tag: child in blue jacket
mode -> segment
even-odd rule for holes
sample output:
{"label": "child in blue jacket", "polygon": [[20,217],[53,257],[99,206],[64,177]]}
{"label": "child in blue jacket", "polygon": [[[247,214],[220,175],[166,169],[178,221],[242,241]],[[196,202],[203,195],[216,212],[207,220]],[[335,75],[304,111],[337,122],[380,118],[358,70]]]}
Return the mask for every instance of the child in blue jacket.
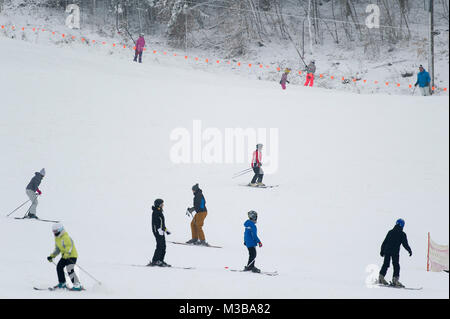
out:
{"label": "child in blue jacket", "polygon": [[248,248],[249,254],[249,260],[247,266],[245,266],[244,271],[251,271],[256,273],[260,273],[259,269],[255,267],[255,261],[257,253],[256,252],[256,246],[262,247],[262,244],[260,240],[257,235],[257,229],[256,225],[257,219],[257,212],[253,211],[249,211],[248,214],[249,219],[244,223],[245,230],[244,237],[244,245]]}

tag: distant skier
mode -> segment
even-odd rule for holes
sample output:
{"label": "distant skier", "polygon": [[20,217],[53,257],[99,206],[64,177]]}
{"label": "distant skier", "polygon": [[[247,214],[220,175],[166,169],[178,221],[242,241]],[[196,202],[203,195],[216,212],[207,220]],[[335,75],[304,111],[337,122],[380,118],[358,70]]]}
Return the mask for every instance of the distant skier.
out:
{"label": "distant skier", "polygon": [[288,76],[291,71],[291,69],[287,68],[286,68],[284,72],[280,81],[281,86],[284,91],[286,88],[286,82],[290,84],[290,83],[287,79]]}
{"label": "distant skier", "polygon": [[251,271],[257,273],[262,272],[255,265],[255,261],[257,254],[256,250],[256,246],[262,247],[261,241],[257,235],[257,229],[256,225],[257,221],[257,212],[253,211],[249,211],[248,214],[249,219],[244,223],[245,230],[244,235],[244,244],[247,248],[249,252],[249,259],[247,265],[244,269],[244,271]]}
{"label": "distant skier", "polygon": [[407,237],[403,230],[405,223],[404,219],[398,219],[393,229],[389,231],[385,239],[382,244],[380,253],[381,257],[384,257],[384,262],[382,267],[379,273],[379,277],[378,284],[389,285],[389,283],[384,278],[390,265],[391,258],[394,269],[392,285],[396,287],[404,287],[399,281],[400,274],[399,253],[401,244],[409,252],[409,256],[412,256],[412,251],[408,243]]}
{"label": "distant skier", "polygon": [[61,223],[57,223],[52,226],[52,230],[55,237],[55,249],[53,253],[47,257],[48,262],[53,262],[53,259],[61,253],[62,256],[57,265],[57,274],[59,283],[53,288],[58,289],[64,289],[68,288],[66,285],[66,281],[64,272],[64,268],[67,267],[67,271],[71,280],[73,284],[73,288],[70,290],[74,290],[78,291],[83,290],[78,277],[74,270],[74,269],[78,256],[74,243],[72,239],[64,229],[63,225]]}
{"label": "distant skier", "polygon": [[262,182],[264,174],[262,167],[261,169],[262,164],[261,160],[262,160],[262,153],[263,144],[256,144],[256,149],[253,154],[251,166],[255,174],[253,178],[249,184],[248,185],[253,187],[258,186],[266,186]]}
{"label": "distant skier", "polygon": [[206,201],[202,191],[199,187],[198,183],[192,187],[192,191],[194,195],[193,204],[194,205],[192,208],[188,208],[189,213],[196,212],[193,218],[191,223],[191,227],[192,239],[191,239],[185,243],[199,245],[208,246],[208,243],[206,242],[204,233],[202,228],[204,224],[204,221],[207,215]]}
{"label": "distant skier", "polygon": [[29,183],[26,188],[26,193],[30,200],[31,200],[32,204],[30,207],[26,216],[26,218],[33,218],[37,219],[36,210],[38,203],[37,197],[42,194],[41,190],[39,188],[40,185],[42,180],[45,175],[45,167],[38,172],[35,172],[35,176],[33,177]]}
{"label": "distant skier", "polygon": [[135,52],[134,62],[137,62],[138,56],[139,58],[139,63],[142,63],[142,56],[145,45],[144,33],[141,33],[136,43]]}
{"label": "distant skier", "polygon": [[316,71],[316,69],[315,60],[311,60],[310,64],[307,66],[305,71],[307,72],[306,81],[304,85],[304,86],[308,86],[312,87],[314,83],[314,75]]}
{"label": "distant skier", "polygon": [[171,267],[171,265],[167,264],[164,260],[166,252],[166,245],[165,234],[169,235],[171,234],[167,229],[165,223],[165,218],[163,214],[164,201],[161,199],[156,199],[154,202],[154,206],[152,206],[152,231],[155,237],[156,241],[156,248],[152,260],[147,266]]}
{"label": "distant skier", "polygon": [[422,65],[419,66],[419,71],[420,71],[417,75],[417,82],[415,83],[415,87],[419,86],[419,88],[423,96],[429,96],[430,94],[430,87],[429,87],[431,80],[429,73],[426,71]]}

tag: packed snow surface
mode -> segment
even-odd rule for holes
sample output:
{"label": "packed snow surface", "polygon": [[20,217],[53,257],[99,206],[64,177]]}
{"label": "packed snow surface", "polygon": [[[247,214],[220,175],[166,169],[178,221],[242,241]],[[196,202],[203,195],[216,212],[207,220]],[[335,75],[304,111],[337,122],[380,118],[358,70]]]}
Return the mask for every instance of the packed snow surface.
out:
{"label": "packed snow surface", "polygon": [[[34,291],[33,286],[46,287],[57,283],[55,267],[45,259],[55,246],[50,223],[10,218],[25,214],[26,206],[8,218],[0,218],[0,298],[383,298],[450,298],[448,273],[426,273],[427,231],[436,243],[449,244],[449,97],[361,95],[322,89],[291,86],[283,92],[277,83],[250,80],[232,75],[182,69],[150,62],[140,64],[116,57],[0,38],[0,177],[1,210],[3,217],[26,200],[25,187],[35,172],[45,166],[47,173],[40,187],[44,194],[39,198],[38,217],[61,220],[78,248],[80,266],[102,282],[100,286],[84,273],[79,272],[86,291],[81,293]],[[232,180],[233,174],[248,167],[248,163],[222,164],[192,163],[176,164],[169,157],[175,142],[170,137],[175,129],[184,128],[192,133],[195,120],[200,120],[204,129],[214,128],[223,133],[228,128],[278,128],[278,170],[265,176],[264,183],[281,185],[272,189],[254,189],[238,186],[249,181],[250,174]],[[191,186],[198,182],[205,193],[208,210],[204,228],[208,242],[224,247],[219,249],[167,244],[166,261],[175,266],[194,266],[194,270],[134,267],[130,264],[146,264],[153,254],[155,243],[151,230],[151,206],[155,198],[164,198],[167,227],[172,233],[167,240],[184,241],[190,239],[190,218],[185,215],[186,208],[192,205]],[[419,291],[367,287],[367,283],[382,263],[379,253],[381,242],[398,217],[403,217],[413,256],[401,249],[401,282],[410,287],[424,287]],[[280,272],[276,277],[228,271],[225,267],[242,269],[248,257],[243,241],[243,224],[250,209],[259,212],[258,231],[264,246],[258,249],[257,266],[263,270]],[[275,146],[268,143],[265,152]]]}

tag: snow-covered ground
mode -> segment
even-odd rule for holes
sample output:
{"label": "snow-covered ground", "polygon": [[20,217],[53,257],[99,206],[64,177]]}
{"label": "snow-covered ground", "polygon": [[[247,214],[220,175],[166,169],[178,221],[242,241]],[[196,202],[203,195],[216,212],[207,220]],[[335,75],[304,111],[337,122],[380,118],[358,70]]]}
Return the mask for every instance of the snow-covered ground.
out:
{"label": "snow-covered ground", "polygon": [[[357,41],[349,42],[342,39],[340,44],[334,44],[327,31],[324,44],[314,45],[311,53],[307,36],[305,58],[307,62],[314,57],[317,68],[316,86],[334,90],[364,94],[419,95],[418,91],[408,86],[416,82],[418,67],[421,63],[428,69],[427,53],[428,37],[426,24],[427,19],[421,3],[418,9],[415,5],[411,10],[411,29],[412,39],[401,41],[395,45],[384,44],[368,46],[367,41]],[[225,48],[206,50],[192,48],[184,49],[175,49],[170,47],[166,38],[159,35],[146,35],[148,51],[144,55],[144,60],[160,64],[167,67],[175,65],[180,68],[206,71],[213,74],[238,75],[246,79],[272,81],[277,84],[282,76],[280,71],[289,66],[294,71],[289,78],[292,88],[304,85],[306,73],[298,74],[304,67],[293,44],[289,41],[273,37],[261,47],[249,42],[247,52],[239,58],[227,59]],[[4,11],[0,12],[0,25],[4,25],[6,29],[0,29],[0,36],[40,44],[51,44],[76,50],[80,48],[98,54],[115,55],[128,59],[134,54],[131,49],[120,49],[119,44],[133,48],[133,43],[124,31],[121,35],[109,27],[96,25],[88,16],[82,15],[82,30],[71,30],[65,26],[66,13],[61,9],[57,10],[33,5],[21,5],[23,1],[19,0],[5,5]],[[440,8],[436,8],[436,29],[442,33],[435,37],[435,94],[448,96],[449,88],[449,41],[448,24],[438,18]],[[300,25],[296,25],[294,37],[296,47],[300,46]],[[405,73],[414,73],[411,77],[401,77]],[[112,42],[119,45],[115,48],[111,47]],[[360,79],[353,83],[352,78]],[[373,31],[374,38],[378,31]],[[70,36],[77,36],[74,41]],[[101,45],[104,40],[108,45]],[[158,54],[151,54],[154,49]],[[55,35],[47,31],[55,31]],[[64,40],[60,34],[66,35]],[[87,41],[81,42],[84,37]],[[259,68],[260,63],[264,68]]]}
{"label": "snow-covered ground", "polygon": [[[37,292],[32,287],[54,285],[57,281],[55,267],[46,260],[54,245],[50,223],[0,217],[0,298],[235,298],[450,298],[448,273],[426,273],[427,231],[437,243],[449,244],[449,104],[447,96],[421,97],[353,94],[318,88],[299,88],[283,91],[273,82],[249,80],[238,76],[185,69],[152,61],[142,64],[77,48],[57,48],[51,45],[0,38],[0,177],[1,210],[4,216],[26,200],[25,187],[35,171],[45,167],[48,172],[41,186],[43,192],[38,208],[39,217],[61,220],[74,240],[79,253],[79,264],[102,282],[101,287],[81,272],[82,281],[88,290],[80,294]],[[201,120],[204,128],[273,128],[279,128],[279,170],[265,177],[265,183],[281,185],[274,189],[252,189],[237,186],[250,178],[230,179],[234,172],[247,168],[247,164],[174,164],[169,157],[174,144],[169,135],[180,126],[192,131],[193,120]],[[184,213],[192,200],[191,186],[197,182],[203,188],[209,212],[204,227],[208,242],[225,247],[220,249],[167,245],[166,261],[174,265],[195,266],[195,270],[160,269],[133,267],[128,264],[146,264],[153,254],[155,243],[150,227],[153,199],[164,198],[167,227],[173,232],[167,239],[182,241],[190,238],[189,218]],[[375,264],[380,266],[379,248],[385,235],[399,217],[404,218],[413,256],[401,251],[401,281],[410,287],[422,286],[421,292],[368,287],[366,283]],[[278,270],[278,277],[228,272],[224,267],[243,268],[248,257],[243,242],[243,223],[250,208],[259,212],[258,229],[264,246],[258,250],[257,265],[264,270]]]}

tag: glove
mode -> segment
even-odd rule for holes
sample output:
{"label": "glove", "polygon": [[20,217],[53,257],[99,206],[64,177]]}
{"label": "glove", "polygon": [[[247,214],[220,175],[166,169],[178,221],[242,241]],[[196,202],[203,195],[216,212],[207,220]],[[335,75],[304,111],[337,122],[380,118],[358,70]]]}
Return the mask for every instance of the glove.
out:
{"label": "glove", "polygon": [[189,213],[192,213],[195,209],[193,206],[192,208],[188,208]]}
{"label": "glove", "polygon": [[383,257],[384,257],[384,253],[382,252],[380,252],[380,256]]}
{"label": "glove", "polygon": [[164,231],[160,228],[158,230],[159,235],[162,236],[164,235]]}
{"label": "glove", "polygon": [[244,242],[245,247],[246,245],[246,243]]}
{"label": "glove", "polygon": [[280,81],[280,84],[282,84],[282,81]]}
{"label": "glove", "polygon": [[36,191],[38,195],[41,195],[42,193],[38,188]]}
{"label": "glove", "polygon": [[411,258],[412,254],[412,251],[409,251],[409,255]]}
{"label": "glove", "polygon": [[167,229],[165,233],[168,235],[170,235],[172,233],[169,231]]}
{"label": "glove", "polygon": [[286,82],[290,84],[289,80],[288,82],[287,80]]}
{"label": "glove", "polygon": [[47,259],[50,263],[51,262],[53,261],[53,257],[52,256],[48,256]]}
{"label": "glove", "polygon": [[418,84],[416,82],[415,86],[416,88]]}
{"label": "glove", "polygon": [[258,245],[260,248],[264,245],[260,242],[259,241]]}

